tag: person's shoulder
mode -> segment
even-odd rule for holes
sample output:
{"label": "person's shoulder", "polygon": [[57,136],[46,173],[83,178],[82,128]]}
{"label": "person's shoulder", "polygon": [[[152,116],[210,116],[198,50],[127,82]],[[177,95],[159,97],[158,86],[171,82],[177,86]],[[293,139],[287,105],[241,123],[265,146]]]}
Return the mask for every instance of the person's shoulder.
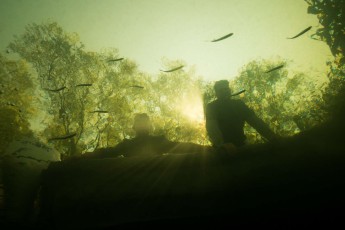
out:
{"label": "person's shoulder", "polygon": [[130,138],[125,138],[118,143],[118,144],[131,142],[133,139],[134,138],[128,139]]}
{"label": "person's shoulder", "polygon": [[219,104],[219,100],[215,99],[217,100],[214,100],[209,103],[208,103],[206,107],[209,108],[213,108],[215,107]]}
{"label": "person's shoulder", "polygon": [[163,140],[167,140],[166,136],[164,135],[154,135],[156,136],[151,136],[153,139],[162,141]]}
{"label": "person's shoulder", "polygon": [[153,143],[157,143],[157,144],[161,143],[165,143],[165,142],[169,141],[166,137],[165,135],[152,135],[151,134],[150,139]]}
{"label": "person's shoulder", "polygon": [[240,99],[232,99],[230,100],[234,103],[245,103]]}
{"label": "person's shoulder", "polygon": [[215,104],[216,102],[216,100],[214,100],[210,102],[206,105],[208,106],[211,106]]}
{"label": "person's shoulder", "polygon": [[98,154],[105,155],[112,154],[115,150],[116,152],[116,147],[102,147],[104,148],[100,148],[93,151],[94,152],[89,154]]}
{"label": "person's shoulder", "polygon": [[243,101],[239,99],[235,100],[236,105],[235,105],[237,109],[247,116],[247,117],[253,115],[254,113],[254,111]]}
{"label": "person's shoulder", "polygon": [[247,107],[247,106],[244,101],[243,101],[239,99],[233,99],[231,100],[233,104],[238,106]]}
{"label": "person's shoulder", "polygon": [[134,140],[136,138],[125,138],[120,142],[130,142]]}
{"label": "person's shoulder", "polygon": [[128,139],[130,138],[124,138],[123,140],[118,143],[115,147],[120,147],[125,146],[132,143],[134,140],[134,138]]}

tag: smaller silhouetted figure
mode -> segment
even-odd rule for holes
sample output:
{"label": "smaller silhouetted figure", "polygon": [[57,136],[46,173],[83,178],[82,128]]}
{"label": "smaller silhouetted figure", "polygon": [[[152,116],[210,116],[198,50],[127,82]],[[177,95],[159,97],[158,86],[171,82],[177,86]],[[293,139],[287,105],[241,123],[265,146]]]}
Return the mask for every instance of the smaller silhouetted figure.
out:
{"label": "smaller silhouetted figure", "polygon": [[114,147],[99,149],[92,153],[87,153],[82,156],[89,157],[93,157],[102,158],[124,156],[124,157],[139,156],[145,156],[160,155],[166,153],[196,153],[211,150],[209,146],[204,146],[192,143],[173,142],[168,140],[163,136],[154,136],[149,134],[152,129],[152,125],[149,117],[146,113],[136,114],[134,121],[133,129],[134,129],[137,135],[133,138],[124,140]]}
{"label": "smaller silhouetted figure", "polygon": [[244,127],[245,121],[254,128],[264,137],[270,141],[274,141],[277,137],[263,121],[255,115],[255,114],[251,109],[247,107],[243,101],[239,100],[231,99],[231,91],[229,87],[229,82],[226,80],[222,80],[215,82],[214,88],[217,99],[206,106],[206,126],[207,132],[212,143],[216,149],[228,144],[232,144],[237,147],[244,146],[246,138],[244,132]]}

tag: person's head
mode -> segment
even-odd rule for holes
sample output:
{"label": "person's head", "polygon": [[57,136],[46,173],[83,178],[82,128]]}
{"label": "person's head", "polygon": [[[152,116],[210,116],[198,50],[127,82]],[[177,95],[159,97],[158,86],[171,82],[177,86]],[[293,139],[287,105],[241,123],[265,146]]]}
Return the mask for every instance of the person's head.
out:
{"label": "person's head", "polygon": [[218,80],[220,81],[216,81],[214,85],[214,88],[216,96],[218,99],[222,99],[229,98],[231,95],[231,91],[229,85],[229,81],[225,80]]}
{"label": "person's head", "polygon": [[145,113],[138,113],[140,114],[136,114],[134,120],[133,128],[135,131],[137,136],[138,135],[149,134],[152,128],[152,125],[149,116]]}

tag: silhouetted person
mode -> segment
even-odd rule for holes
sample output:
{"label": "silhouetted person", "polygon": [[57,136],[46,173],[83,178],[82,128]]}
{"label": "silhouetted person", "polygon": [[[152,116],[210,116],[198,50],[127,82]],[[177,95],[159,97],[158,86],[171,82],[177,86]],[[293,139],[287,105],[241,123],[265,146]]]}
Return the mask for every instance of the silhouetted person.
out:
{"label": "silhouetted person", "polygon": [[174,142],[170,141],[163,136],[156,136],[150,135],[150,130],[152,130],[152,125],[148,115],[144,113],[135,115],[133,128],[136,132],[136,136],[131,139],[126,139],[124,140],[114,147],[99,149],[92,153],[87,153],[83,155],[86,157],[98,157],[102,158],[109,157],[115,157],[123,155],[124,157],[151,155],[158,155],[166,153],[195,153],[210,150],[210,147],[199,145],[192,143],[188,143]]}
{"label": "silhouetted person", "polygon": [[230,143],[237,147],[244,146],[246,138],[244,134],[244,124],[246,122],[258,131],[262,136],[271,141],[276,139],[276,136],[264,122],[259,118],[255,114],[251,109],[247,107],[243,101],[231,99],[231,91],[229,87],[229,82],[226,80],[220,80],[215,83],[214,88],[217,99],[206,106],[206,128],[210,139],[214,147],[218,148]]}

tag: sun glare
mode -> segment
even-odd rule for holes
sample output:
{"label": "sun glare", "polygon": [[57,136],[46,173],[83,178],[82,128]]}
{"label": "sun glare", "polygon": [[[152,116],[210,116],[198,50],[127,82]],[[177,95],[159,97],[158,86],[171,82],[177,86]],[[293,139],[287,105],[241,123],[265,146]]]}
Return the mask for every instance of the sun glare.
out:
{"label": "sun glare", "polygon": [[190,97],[190,99],[184,103],[183,104],[181,107],[182,109],[182,114],[188,118],[190,120],[197,123],[203,123],[204,121],[204,112],[202,100],[200,95],[196,94],[192,97]]}

